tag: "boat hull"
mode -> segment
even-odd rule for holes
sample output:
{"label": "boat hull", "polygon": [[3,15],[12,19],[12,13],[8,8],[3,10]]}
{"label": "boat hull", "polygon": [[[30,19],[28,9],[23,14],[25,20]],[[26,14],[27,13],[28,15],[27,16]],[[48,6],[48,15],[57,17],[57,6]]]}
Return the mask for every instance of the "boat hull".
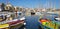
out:
{"label": "boat hull", "polygon": [[24,20],[14,20],[16,21],[11,21],[5,24],[0,24],[0,29],[10,29],[19,28],[24,25]]}

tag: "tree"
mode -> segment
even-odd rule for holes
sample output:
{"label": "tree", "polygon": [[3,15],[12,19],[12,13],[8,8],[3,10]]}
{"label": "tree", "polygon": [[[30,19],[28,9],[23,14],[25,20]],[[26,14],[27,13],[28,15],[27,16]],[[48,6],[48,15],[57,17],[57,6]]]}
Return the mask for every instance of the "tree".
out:
{"label": "tree", "polygon": [[2,11],[6,9],[5,8],[4,9],[5,5],[3,2],[1,6],[2,10]]}

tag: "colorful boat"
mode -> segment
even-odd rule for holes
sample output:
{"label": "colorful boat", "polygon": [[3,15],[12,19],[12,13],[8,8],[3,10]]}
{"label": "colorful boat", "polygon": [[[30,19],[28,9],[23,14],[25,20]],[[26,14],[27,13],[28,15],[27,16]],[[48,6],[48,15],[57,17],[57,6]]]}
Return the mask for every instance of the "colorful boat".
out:
{"label": "colorful boat", "polygon": [[24,25],[25,21],[25,17],[23,17],[19,19],[17,18],[18,19],[13,19],[9,17],[9,20],[7,17],[7,20],[5,16],[4,20],[2,16],[0,16],[0,29],[13,29],[17,27],[19,27],[19,28]]}
{"label": "colorful boat", "polygon": [[[60,29],[60,20],[56,18],[58,18],[57,16],[53,16],[45,17],[47,16],[43,17],[40,17],[39,22],[39,27],[43,29]],[[55,19],[50,19],[50,17],[53,18]]]}

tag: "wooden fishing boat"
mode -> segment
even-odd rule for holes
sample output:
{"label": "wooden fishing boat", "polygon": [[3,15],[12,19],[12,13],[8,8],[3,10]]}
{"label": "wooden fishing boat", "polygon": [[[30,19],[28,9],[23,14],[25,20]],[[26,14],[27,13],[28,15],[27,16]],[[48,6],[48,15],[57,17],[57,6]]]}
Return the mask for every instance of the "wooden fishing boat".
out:
{"label": "wooden fishing boat", "polygon": [[[43,29],[60,29],[60,18],[57,17],[59,16],[54,15],[53,17],[52,15],[48,17],[46,16],[40,17],[39,20],[39,27]],[[52,20],[52,18],[53,18],[53,19]]]}
{"label": "wooden fishing boat", "polygon": [[24,25],[25,21],[25,17],[19,18],[21,19],[11,19],[10,17],[11,20],[8,19],[7,21],[5,17],[5,19],[2,19],[1,15],[0,17],[0,29],[10,29],[19,28]]}

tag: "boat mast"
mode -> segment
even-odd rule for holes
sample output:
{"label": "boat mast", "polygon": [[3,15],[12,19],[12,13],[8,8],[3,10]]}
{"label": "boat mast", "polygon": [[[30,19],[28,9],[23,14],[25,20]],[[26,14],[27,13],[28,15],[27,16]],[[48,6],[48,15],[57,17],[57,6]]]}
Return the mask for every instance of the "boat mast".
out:
{"label": "boat mast", "polygon": [[52,11],[52,7],[51,0],[50,0],[49,5],[50,3],[49,7],[50,5],[50,11]]}
{"label": "boat mast", "polygon": [[54,3],[54,13],[55,11],[55,1]]}
{"label": "boat mast", "polygon": [[9,2],[9,0],[7,0],[6,3],[7,5]]}

